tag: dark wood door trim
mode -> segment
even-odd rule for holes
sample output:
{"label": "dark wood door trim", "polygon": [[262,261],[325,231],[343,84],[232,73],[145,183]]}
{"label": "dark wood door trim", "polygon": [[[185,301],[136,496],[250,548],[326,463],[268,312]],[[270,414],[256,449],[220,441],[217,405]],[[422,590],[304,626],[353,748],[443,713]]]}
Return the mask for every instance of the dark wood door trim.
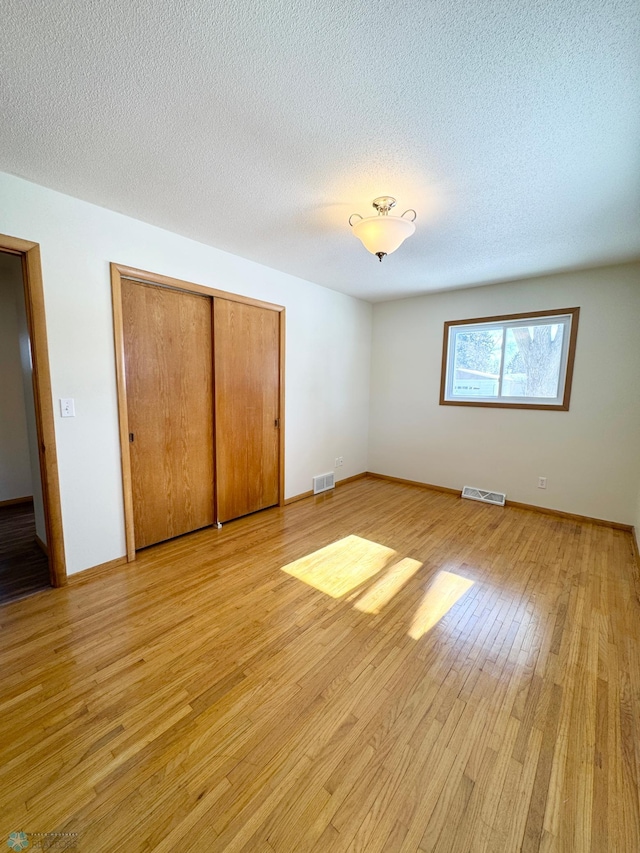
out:
{"label": "dark wood door trim", "polygon": [[53,587],[66,586],[67,580],[57,457],[55,438],[54,411],[50,375],[44,298],[39,244],[5,235],[0,235],[0,250],[21,256],[27,321],[30,339],[33,368],[33,387],[40,469],[43,493],[43,499],[49,557],[50,580]]}
{"label": "dark wood door trim", "polygon": [[136,559],[130,451],[129,446],[129,423],[127,406],[122,303],[122,278],[157,286],[170,288],[212,297],[218,297],[275,311],[279,313],[280,345],[280,392],[279,417],[280,425],[279,486],[278,506],[284,506],[284,462],[285,368],[285,308],[279,305],[142,270],[122,265],[110,263],[111,279],[116,375],[123,492],[127,560],[131,562]]}

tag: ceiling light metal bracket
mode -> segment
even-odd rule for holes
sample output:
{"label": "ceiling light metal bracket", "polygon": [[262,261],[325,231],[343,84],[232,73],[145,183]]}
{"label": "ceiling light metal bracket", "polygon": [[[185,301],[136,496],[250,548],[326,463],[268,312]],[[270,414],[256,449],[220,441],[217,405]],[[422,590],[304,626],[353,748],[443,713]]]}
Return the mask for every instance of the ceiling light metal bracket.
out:
{"label": "ceiling light metal bracket", "polygon": [[386,196],[382,196],[373,200],[372,205],[377,211],[379,215],[386,216],[392,208],[396,206],[397,202],[394,197]]}

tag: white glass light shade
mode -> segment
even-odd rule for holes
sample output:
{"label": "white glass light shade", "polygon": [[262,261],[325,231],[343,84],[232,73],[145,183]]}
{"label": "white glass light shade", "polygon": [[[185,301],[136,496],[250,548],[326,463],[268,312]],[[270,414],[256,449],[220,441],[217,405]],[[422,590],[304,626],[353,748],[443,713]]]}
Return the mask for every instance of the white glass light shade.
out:
{"label": "white glass light shade", "polygon": [[373,254],[389,254],[397,250],[404,240],[415,232],[415,226],[413,222],[398,216],[382,215],[376,215],[364,218],[354,223],[352,228],[353,232],[361,241],[367,250]]}

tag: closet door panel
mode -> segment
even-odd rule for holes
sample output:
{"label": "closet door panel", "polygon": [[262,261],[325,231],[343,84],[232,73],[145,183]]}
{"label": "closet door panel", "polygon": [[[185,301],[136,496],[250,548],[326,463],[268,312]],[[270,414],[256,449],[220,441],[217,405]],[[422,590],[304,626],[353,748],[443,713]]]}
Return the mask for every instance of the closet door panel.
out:
{"label": "closet door panel", "polygon": [[122,280],[122,297],[127,405],[131,441],[130,445],[135,536],[136,549],[212,524],[214,520],[212,298],[171,289]]}
{"label": "closet door panel", "polygon": [[216,440],[216,475],[218,520],[222,522],[277,504],[279,499],[279,382],[280,325],[278,312],[216,297],[214,303],[215,428]]}

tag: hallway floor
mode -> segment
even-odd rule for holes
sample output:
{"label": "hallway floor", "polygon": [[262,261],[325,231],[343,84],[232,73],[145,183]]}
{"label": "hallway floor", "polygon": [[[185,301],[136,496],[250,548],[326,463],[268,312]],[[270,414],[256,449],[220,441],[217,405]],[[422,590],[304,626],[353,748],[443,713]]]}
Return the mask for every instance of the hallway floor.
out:
{"label": "hallway floor", "polygon": [[49,571],[47,558],[35,541],[35,520],[32,502],[0,507],[0,604],[10,601],[49,587]]}

